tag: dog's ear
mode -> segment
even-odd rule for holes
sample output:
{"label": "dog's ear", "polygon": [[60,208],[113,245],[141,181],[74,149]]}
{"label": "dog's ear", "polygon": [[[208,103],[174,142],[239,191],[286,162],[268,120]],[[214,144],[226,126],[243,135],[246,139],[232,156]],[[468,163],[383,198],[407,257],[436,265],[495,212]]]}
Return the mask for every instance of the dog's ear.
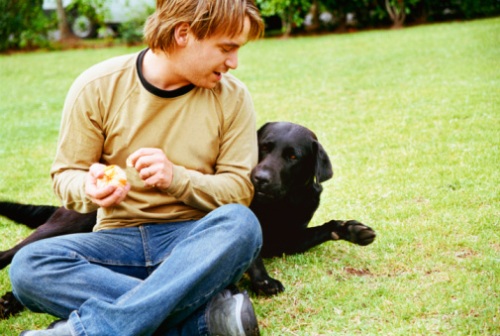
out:
{"label": "dog's ear", "polygon": [[315,176],[316,182],[318,184],[328,180],[333,177],[333,169],[328,155],[322,146],[318,141],[314,141],[313,146],[314,144],[316,155]]}
{"label": "dog's ear", "polygon": [[259,128],[257,132],[258,137],[260,137],[267,127],[271,125],[272,124],[274,123],[272,122],[268,122],[266,123]]}

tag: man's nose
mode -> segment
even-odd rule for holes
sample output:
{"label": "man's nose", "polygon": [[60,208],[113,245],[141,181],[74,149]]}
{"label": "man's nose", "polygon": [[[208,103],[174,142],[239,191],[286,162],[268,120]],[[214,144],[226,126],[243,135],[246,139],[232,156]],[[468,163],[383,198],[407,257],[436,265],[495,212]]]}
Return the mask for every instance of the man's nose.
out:
{"label": "man's nose", "polygon": [[229,56],[226,60],[225,64],[228,68],[233,69],[233,70],[237,68],[238,64],[238,52],[236,51],[232,52],[231,52]]}

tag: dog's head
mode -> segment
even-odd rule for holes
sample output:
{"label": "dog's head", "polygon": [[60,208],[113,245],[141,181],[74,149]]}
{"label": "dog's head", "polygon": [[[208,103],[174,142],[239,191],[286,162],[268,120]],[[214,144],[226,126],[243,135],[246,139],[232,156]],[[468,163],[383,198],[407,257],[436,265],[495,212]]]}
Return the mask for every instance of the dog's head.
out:
{"label": "dog's head", "polygon": [[272,122],[264,124],[258,131],[259,161],[256,167],[252,170],[251,179],[255,189],[255,199],[262,202],[279,200],[301,191],[310,186],[321,188],[320,183],[331,178],[333,174],[331,163],[327,154],[312,131],[302,126],[287,122]]}

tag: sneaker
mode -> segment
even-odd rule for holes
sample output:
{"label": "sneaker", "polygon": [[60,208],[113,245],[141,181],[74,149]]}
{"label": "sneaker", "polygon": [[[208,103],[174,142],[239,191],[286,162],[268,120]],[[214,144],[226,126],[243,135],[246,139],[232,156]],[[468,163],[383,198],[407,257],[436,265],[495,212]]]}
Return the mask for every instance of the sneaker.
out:
{"label": "sneaker", "polygon": [[49,329],[53,329],[55,328],[64,326],[67,322],[67,320],[61,319],[53,322],[46,328]]}
{"label": "sneaker", "polygon": [[21,332],[20,336],[72,336],[72,334],[66,320],[57,320],[49,325],[46,330],[28,330]]}
{"label": "sneaker", "polygon": [[257,319],[250,299],[246,292],[234,294],[229,290],[226,289],[215,296],[209,304],[207,317],[208,329],[210,335],[225,336],[260,336]]}

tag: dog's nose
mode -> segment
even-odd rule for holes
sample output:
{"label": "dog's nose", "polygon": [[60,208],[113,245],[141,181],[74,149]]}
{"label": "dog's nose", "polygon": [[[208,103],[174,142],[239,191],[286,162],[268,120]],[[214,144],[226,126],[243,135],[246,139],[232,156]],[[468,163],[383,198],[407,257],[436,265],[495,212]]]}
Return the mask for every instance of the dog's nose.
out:
{"label": "dog's nose", "polygon": [[269,182],[271,177],[269,172],[265,170],[257,170],[259,171],[255,171],[252,177],[253,177],[253,181],[254,185],[262,187],[263,186],[267,185]]}

